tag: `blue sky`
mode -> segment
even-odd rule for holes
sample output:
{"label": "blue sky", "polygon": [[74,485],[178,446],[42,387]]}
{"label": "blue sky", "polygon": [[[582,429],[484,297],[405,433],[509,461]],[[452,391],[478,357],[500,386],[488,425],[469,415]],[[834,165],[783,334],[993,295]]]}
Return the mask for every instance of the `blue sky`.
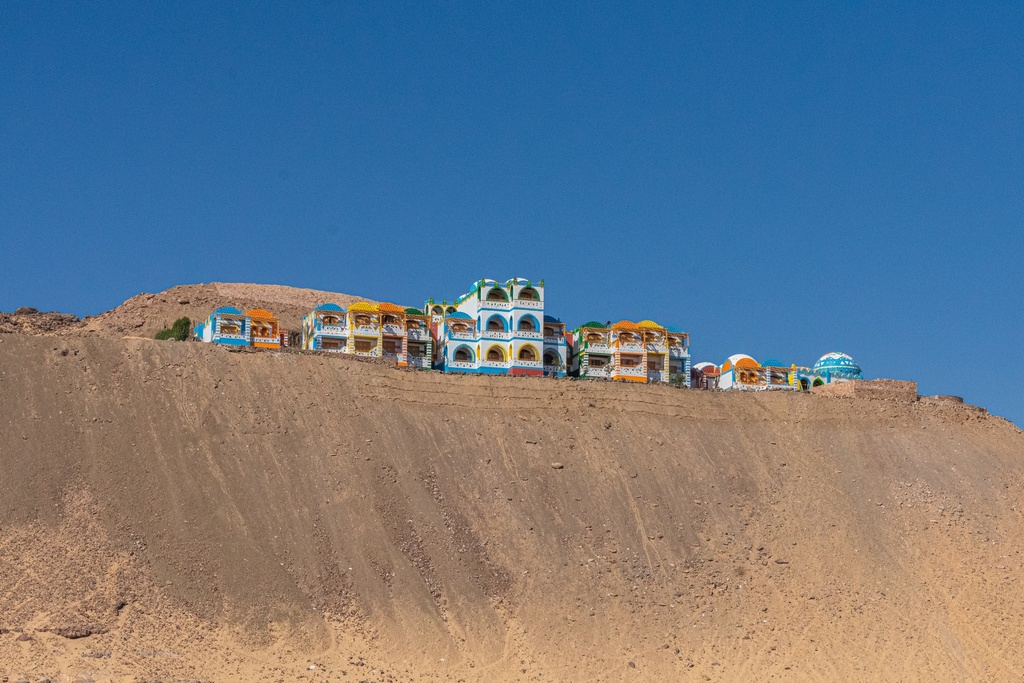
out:
{"label": "blue sky", "polygon": [[1024,296],[1024,5],[1017,3],[581,3],[134,3],[46,3],[7,1],[0,12],[0,311],[26,305],[90,315],[110,308],[134,294],[197,281],[253,281],[327,289],[412,304],[460,294],[478,277],[546,279],[548,310],[573,324],[592,319],[650,318],[692,331],[695,360],[721,361],[732,352],[808,364],[829,350],[847,351],[873,376],[917,379],[923,393],[955,393],[1024,425]]}

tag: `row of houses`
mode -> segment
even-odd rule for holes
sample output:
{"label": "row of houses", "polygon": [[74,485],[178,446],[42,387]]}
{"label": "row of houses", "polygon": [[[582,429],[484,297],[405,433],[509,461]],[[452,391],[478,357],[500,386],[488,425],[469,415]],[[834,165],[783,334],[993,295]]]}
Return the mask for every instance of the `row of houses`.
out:
{"label": "row of houses", "polygon": [[230,307],[219,308],[193,330],[195,339],[213,343],[273,348],[295,344],[312,351],[326,351],[389,360],[399,366],[455,373],[574,377],[648,383],[671,383],[688,387],[725,390],[806,390],[821,384],[862,378],[861,369],[850,356],[840,353],[827,353],[812,367],[786,365],[776,359],[760,363],[745,354],[730,356],[721,366],[706,362],[690,366],[689,333],[651,321],[588,322],[568,332],[562,321],[545,313],[545,283],[515,278],[502,282],[482,278],[455,301],[428,299],[422,308],[403,307],[390,303],[357,302],[345,308],[333,303],[320,304],[303,317],[301,335],[287,333],[269,311],[258,309],[246,311]]}
{"label": "row of houses", "polygon": [[[590,322],[569,332],[564,322],[545,313],[545,289],[543,280],[536,283],[518,277],[504,282],[482,278],[455,301],[428,299],[421,310],[388,303],[357,302],[345,308],[333,303],[320,304],[303,317],[300,345],[306,350],[327,351],[392,360],[399,366],[460,373],[599,378],[636,382],[675,382],[689,387],[690,375],[689,334],[651,321],[606,323]],[[290,337],[267,310],[244,311],[231,307],[217,308],[206,321],[197,325],[193,336],[202,341],[273,348],[288,344]]]}
{"label": "row of houses", "polygon": [[806,391],[814,387],[837,382],[863,379],[862,369],[851,356],[840,352],[830,352],[821,357],[812,367],[785,364],[781,361],[773,359],[760,363],[747,354],[737,354],[729,357],[721,366],[708,362],[697,363],[693,366],[691,381],[693,387],[702,389],[739,390],[797,390]]}

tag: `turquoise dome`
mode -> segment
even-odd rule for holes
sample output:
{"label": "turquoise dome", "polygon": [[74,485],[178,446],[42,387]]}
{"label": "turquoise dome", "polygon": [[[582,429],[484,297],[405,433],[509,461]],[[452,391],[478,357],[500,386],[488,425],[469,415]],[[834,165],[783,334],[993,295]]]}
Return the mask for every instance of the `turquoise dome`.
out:
{"label": "turquoise dome", "polygon": [[861,369],[851,356],[840,352],[832,352],[824,355],[816,362],[813,368],[814,373],[819,375],[830,374],[839,374],[846,376],[859,378],[861,375]]}

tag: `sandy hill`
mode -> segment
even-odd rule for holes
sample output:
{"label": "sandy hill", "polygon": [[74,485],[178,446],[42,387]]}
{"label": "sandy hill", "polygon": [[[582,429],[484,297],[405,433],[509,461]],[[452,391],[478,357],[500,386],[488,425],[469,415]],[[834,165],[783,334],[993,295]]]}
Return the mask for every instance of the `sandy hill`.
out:
{"label": "sandy hill", "polygon": [[333,302],[345,307],[356,301],[378,302],[374,300],[345,294],[277,285],[264,285],[237,283],[209,283],[211,284],[180,285],[156,294],[143,293],[131,298],[112,310],[84,321],[80,327],[70,331],[71,334],[92,334],[104,336],[133,336],[152,337],[179,317],[187,316],[195,323],[206,319],[212,310],[221,306],[234,306],[244,310],[263,307],[277,315],[285,329],[301,331],[301,318],[318,304]]}
{"label": "sandy hill", "polygon": [[[207,345],[92,336],[66,337],[1,334],[0,344],[0,680],[111,681],[1020,681],[1024,675],[1024,514],[1024,433],[1002,419],[960,405],[785,394],[739,395],[564,380],[462,377],[402,371],[338,357],[228,350]],[[209,306],[191,290],[186,303],[167,306]]]}

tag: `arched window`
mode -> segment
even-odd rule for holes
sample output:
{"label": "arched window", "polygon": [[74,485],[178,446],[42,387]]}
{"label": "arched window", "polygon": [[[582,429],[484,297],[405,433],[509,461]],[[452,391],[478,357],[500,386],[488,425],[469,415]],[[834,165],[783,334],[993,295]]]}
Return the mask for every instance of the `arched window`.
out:
{"label": "arched window", "polygon": [[521,318],[518,324],[518,330],[531,332],[536,331],[536,324],[533,318],[529,316]]}
{"label": "arched window", "polygon": [[440,306],[434,306],[431,310],[432,315],[443,315],[444,311],[442,307]]}
{"label": "arched window", "polygon": [[456,311],[455,307],[448,307],[446,310],[446,314],[454,314]]}
{"label": "arched window", "polygon": [[222,323],[220,327],[221,334],[226,334],[235,335],[240,334],[239,327],[236,323]]}
{"label": "arched window", "polygon": [[499,316],[493,316],[488,319],[486,329],[489,331],[505,331],[505,326],[504,319]]}
{"label": "arched window", "polygon": [[594,344],[604,342],[601,334],[595,332],[591,332],[586,335],[586,339],[588,343]]}
{"label": "arched window", "polygon": [[503,350],[498,346],[493,346],[488,349],[487,355],[487,360],[492,361],[503,362],[505,359],[505,355]]}
{"label": "arched window", "polygon": [[339,320],[337,316],[328,315],[323,317],[323,324],[328,325],[338,325]]}
{"label": "arched window", "polygon": [[530,361],[534,361],[538,358],[535,349],[531,346],[525,346],[520,349],[518,356],[519,360]]}
{"label": "arched window", "polygon": [[539,294],[534,288],[530,287],[526,287],[521,290],[518,297],[520,300],[539,301]]}
{"label": "arched window", "polygon": [[357,326],[367,326],[371,325],[371,320],[370,316],[364,315],[357,315],[355,318],[355,322]]}
{"label": "arched window", "polygon": [[812,384],[812,386],[816,387],[819,386],[823,386],[825,383],[823,379],[819,378],[815,378]]}
{"label": "arched window", "polygon": [[392,315],[386,315],[383,319],[383,324],[398,324],[398,318]]}
{"label": "arched window", "polygon": [[555,332],[554,328],[549,327],[545,327],[544,330],[544,335],[547,337],[551,337],[556,336],[556,332]]}
{"label": "arched window", "polygon": [[451,326],[452,331],[457,333],[461,333],[468,332],[469,328],[465,323],[453,323]]}
{"label": "arched window", "polygon": [[456,349],[454,356],[454,360],[457,362],[473,362],[473,355],[471,351],[467,347],[463,346]]}
{"label": "arched window", "polygon": [[544,364],[550,366],[555,366],[559,365],[559,357],[557,353],[553,351],[546,351],[544,355]]}
{"label": "arched window", "polygon": [[508,296],[506,292],[502,289],[498,287],[493,287],[488,293],[486,297],[486,301],[508,301]]}

